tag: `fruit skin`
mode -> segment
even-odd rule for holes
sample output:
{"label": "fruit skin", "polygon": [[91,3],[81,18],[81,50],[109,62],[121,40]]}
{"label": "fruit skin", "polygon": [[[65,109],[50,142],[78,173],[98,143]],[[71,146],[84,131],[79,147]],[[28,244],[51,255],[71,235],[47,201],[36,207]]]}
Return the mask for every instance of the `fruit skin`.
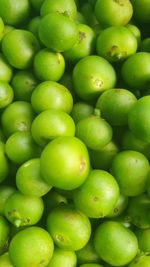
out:
{"label": "fruit skin", "polygon": [[51,49],[54,51],[59,52],[63,52],[71,48],[75,43],[77,39],[78,31],[77,33],[77,28],[75,22],[63,15],[55,13],[50,13],[42,18],[39,24],[39,36],[41,41],[46,47]]}
{"label": "fruit skin", "polygon": [[45,0],[42,5],[40,11],[41,16],[44,16],[50,13],[54,12],[60,14],[61,14],[68,17],[73,20],[76,18],[77,10],[76,4],[74,0],[59,0],[55,1],[51,0]]}
{"label": "fruit skin", "polygon": [[2,41],[2,51],[3,53],[7,59],[10,65],[18,69],[26,69],[31,67],[32,65],[33,59],[36,53],[39,51],[40,47],[39,43],[36,37],[30,32],[26,30],[18,29],[13,29],[5,35]]}
{"label": "fruit skin", "polygon": [[31,266],[35,267],[39,266],[42,267],[46,267],[51,259],[53,254],[54,248],[53,240],[52,239],[48,232],[42,228],[41,227],[33,226],[20,231],[13,237],[10,243],[9,249],[9,253],[11,261],[14,266],[18,267],[22,266],[23,267]]}
{"label": "fruit skin", "polygon": [[27,226],[36,224],[40,219],[43,213],[44,208],[43,199],[35,196],[24,195],[18,191],[16,191],[8,198],[5,204],[4,211],[5,217],[13,224],[17,227],[23,226]]}
{"label": "fruit skin", "polygon": [[99,150],[103,148],[105,146],[111,141],[113,132],[111,126],[103,119],[98,116],[95,116],[93,115],[79,121],[76,126],[76,136],[84,142],[88,148],[95,150]]}
{"label": "fruit skin", "polygon": [[97,39],[96,46],[97,53],[98,55],[103,57],[109,61],[110,62],[120,62],[124,60],[133,54],[136,53],[137,47],[137,41],[135,37],[132,33],[127,27],[119,26],[113,26],[105,29],[100,33]]}
{"label": "fruit skin", "polygon": [[30,14],[30,10],[31,8],[30,4],[28,0],[16,0],[12,2],[11,0],[0,0],[0,15],[2,18],[5,24],[7,24],[13,26],[18,26],[27,20]]}
{"label": "fruit skin", "polygon": [[2,53],[0,53],[0,81],[7,82],[9,83],[11,81],[13,74],[13,68],[10,66]]}
{"label": "fruit skin", "polygon": [[74,189],[78,187],[84,182],[88,175],[90,169],[90,165],[88,152],[86,147],[84,143],[79,139],[75,137],[58,137],[50,142],[44,149],[41,154],[40,165],[41,163],[41,173],[43,178],[48,184],[57,188],[63,189],[70,190]]}
{"label": "fruit skin", "polygon": [[13,267],[13,266],[10,260],[9,254],[10,253],[6,252],[4,254],[0,256],[0,267]]}
{"label": "fruit skin", "polygon": [[32,94],[31,98],[31,102],[32,106],[36,113],[39,113],[45,110],[50,109],[54,109],[61,110],[67,113],[70,113],[72,109],[73,105],[73,98],[69,90],[64,86],[63,85],[53,81],[47,81],[40,83],[35,89]]}
{"label": "fruit skin", "polygon": [[76,267],[77,262],[77,258],[75,252],[73,251],[69,251],[61,249],[57,247],[55,247],[52,259],[51,258],[50,262],[47,267],[57,267],[62,265],[66,267]]}
{"label": "fruit skin", "polygon": [[9,172],[9,163],[7,157],[5,153],[5,145],[4,143],[0,141],[0,182],[1,182],[6,179],[7,176]]}
{"label": "fruit skin", "polygon": [[0,81],[0,109],[2,109],[9,105],[13,100],[14,96],[13,88],[7,83],[3,81]]}
{"label": "fruit skin", "polygon": [[108,263],[114,266],[123,266],[129,263],[136,255],[138,251],[138,244],[137,239],[134,233],[121,224],[121,223],[113,221],[106,221],[98,226],[94,235],[94,240],[95,248],[100,257],[101,258]]}
{"label": "fruit skin", "polygon": [[[99,56],[95,55],[91,55],[85,57],[79,61],[78,62],[75,66],[73,70],[72,78],[73,78],[74,89],[79,97],[84,100],[91,100],[97,98],[102,92],[106,90],[114,87],[116,83],[116,74],[114,69],[112,65],[105,59]],[[109,80],[108,78],[109,75]]]}
{"label": "fruit skin", "polygon": [[142,194],[146,189],[146,185],[147,177],[149,170],[149,163],[147,159],[142,153],[135,151],[130,150],[126,150],[118,153],[113,159],[111,169],[112,173],[117,181],[119,185],[121,193],[125,195],[126,196],[136,196]]}
{"label": "fruit skin", "polygon": [[97,0],[95,6],[95,13],[96,17],[100,24],[101,25],[104,27],[115,26],[123,26],[127,24],[130,20],[133,14],[133,10],[132,5],[129,0],[121,1],[123,0],[104,0],[106,1]]}
{"label": "fruit skin", "polygon": [[102,218],[109,214],[115,205],[119,197],[119,187],[114,177],[109,173],[105,171],[101,170],[92,170],[84,183],[78,188],[74,191],[73,195],[73,199],[76,207],[89,217],[94,218]]}
{"label": "fruit skin", "polygon": [[43,147],[51,140],[52,140],[60,136],[74,136],[75,134],[75,125],[73,119],[66,113],[60,110],[49,109],[40,113],[32,122],[31,131],[33,138],[37,144]]}
{"label": "fruit skin", "polygon": [[84,247],[88,242],[90,238],[91,232],[91,225],[89,220],[87,216],[83,213],[75,209],[75,208],[65,204],[60,204],[60,205],[52,210],[49,214],[47,220],[47,228],[53,239],[55,244],[60,248],[67,250],[76,251]]}
{"label": "fruit skin", "polygon": [[142,255],[140,256],[141,255],[137,256],[129,265],[126,266],[129,267],[142,267],[140,266],[144,267],[148,267],[150,264],[150,256],[146,255]]}
{"label": "fruit skin", "polygon": [[138,138],[148,143],[150,142],[150,112],[149,108],[150,102],[150,96],[145,96],[138,99],[138,100],[135,104],[130,111],[128,115],[128,124],[129,128],[134,135]]}
{"label": "fruit skin", "polygon": [[9,243],[10,233],[10,227],[7,220],[2,216],[0,214],[0,255],[1,255],[6,251],[7,251]]}

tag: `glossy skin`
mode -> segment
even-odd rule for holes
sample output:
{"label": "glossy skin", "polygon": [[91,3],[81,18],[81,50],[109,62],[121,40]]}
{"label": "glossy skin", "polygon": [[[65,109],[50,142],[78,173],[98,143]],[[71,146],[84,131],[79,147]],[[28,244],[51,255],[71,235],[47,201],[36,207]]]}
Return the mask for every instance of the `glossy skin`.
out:
{"label": "glossy skin", "polygon": [[138,244],[137,239],[134,233],[121,224],[122,223],[112,221],[108,221],[99,225],[95,232],[94,239],[95,248],[100,257],[105,261],[110,264],[116,266],[122,266],[128,264],[136,255],[138,251]]}
{"label": "glossy skin", "polygon": [[16,176],[16,185],[19,191],[27,195],[31,195],[35,196],[40,197],[46,194],[50,191],[51,187],[42,179],[40,172],[40,159],[38,158],[33,158],[35,159],[31,159],[20,166],[17,171]]}
{"label": "glossy skin", "polygon": [[13,71],[12,67],[8,63],[3,54],[1,52],[0,57],[0,81],[9,82],[10,82],[11,79],[13,74]]}
{"label": "glossy skin", "polygon": [[139,99],[130,111],[128,115],[128,124],[129,128],[134,135],[145,142],[149,143],[150,139],[150,132],[149,121],[150,119],[149,114],[150,116],[149,108],[150,100],[150,96],[144,96]]}
{"label": "glossy skin", "polygon": [[[96,4],[95,5],[95,13],[96,17],[99,22],[103,27],[116,26],[123,26],[127,24],[130,20],[132,16],[133,12],[133,9],[131,4],[129,0],[124,1],[120,0],[118,1],[111,0],[100,1],[102,0],[97,0]],[[118,15],[115,15],[116,14]]]}
{"label": "glossy skin", "polygon": [[40,83],[35,89],[31,97],[31,102],[33,109],[37,112],[35,113],[39,113],[45,110],[50,109],[54,109],[61,110],[65,112],[70,113],[72,109],[73,105],[73,99],[71,94],[69,90],[64,86],[56,82],[52,81],[45,81],[47,82]]}
{"label": "glossy skin", "polygon": [[5,23],[6,24],[13,25],[11,26],[16,26],[22,23],[29,17],[30,13],[30,5],[29,1],[25,0],[19,1],[21,0],[15,0],[12,4],[12,1],[10,0],[0,0],[0,15],[3,19]]}
{"label": "glossy skin", "polygon": [[15,101],[9,105],[3,112],[1,116],[1,120],[2,128],[6,137],[8,137],[12,134],[18,131],[26,131],[30,130],[32,121],[35,115],[32,108],[31,104],[25,101]]}
{"label": "glossy skin", "polygon": [[[90,222],[88,218],[85,214],[82,213],[77,210],[76,209],[64,204],[62,204],[52,210],[48,216],[47,221],[47,228],[53,239],[55,244],[60,248],[67,250],[71,250],[75,251],[80,249],[86,245],[86,244],[89,240],[91,233],[91,227]],[[61,225],[60,223],[61,220]]]}
{"label": "glossy skin", "polygon": [[96,37],[95,33],[93,29],[87,25],[83,24],[78,24],[77,27],[78,33],[78,37],[77,41],[72,48],[63,53],[64,56],[67,61],[72,62],[76,62],[82,58],[84,58],[84,57],[92,54],[93,52],[94,54],[95,45],[95,41]]}
{"label": "glossy skin", "polygon": [[50,109],[40,113],[33,121],[31,128],[31,131],[33,138],[37,144],[43,147],[50,141],[60,136],[74,136],[75,134],[75,125],[73,119],[68,114],[64,112],[59,110]]}
{"label": "glossy skin", "polygon": [[37,78],[41,81],[45,81],[49,80],[54,81],[59,81],[63,74],[65,69],[65,63],[63,55],[60,53],[56,53],[52,52],[48,49],[45,48],[45,49],[39,51],[36,55],[34,59],[34,72]]}
{"label": "glossy skin", "polygon": [[0,256],[0,266],[3,267],[13,267],[13,266],[10,260],[9,253],[7,252],[5,253],[4,254]]}
{"label": "glossy skin", "polygon": [[77,34],[78,34],[75,22],[70,19],[67,17],[61,14],[54,13],[50,13],[42,18],[40,22],[39,29],[39,35],[40,39],[44,45],[48,48],[52,49],[54,51],[59,52],[63,52],[71,48],[75,43],[77,39]]}
{"label": "glossy skin", "polygon": [[134,54],[129,58],[126,60],[122,66],[122,71],[121,69],[122,74],[122,77],[127,84],[134,90],[136,91],[138,89],[140,90],[147,89],[147,85],[149,81],[150,69],[149,62],[150,58],[150,54],[146,52],[139,52],[135,54]]}
{"label": "glossy skin", "polygon": [[95,150],[97,150],[101,149],[105,146],[111,141],[112,137],[112,129],[110,125],[103,119],[98,116],[94,116],[94,115],[86,118],[77,123],[76,128],[76,136],[84,142],[88,148]]}
{"label": "glossy skin", "polygon": [[6,153],[9,159],[14,163],[18,164],[22,164],[28,160],[32,158],[37,157],[39,156],[41,151],[39,147],[35,142],[32,137],[30,132],[26,131],[18,131],[13,134],[7,139],[6,146]]}
{"label": "glossy skin", "polygon": [[112,209],[115,205],[119,197],[119,187],[114,177],[109,173],[105,171],[101,170],[92,170],[84,183],[79,188],[74,191],[73,198],[76,208],[80,210],[89,217],[94,218],[102,218],[110,213]]}
{"label": "glossy skin", "polygon": [[104,29],[97,38],[96,48],[97,52],[98,55],[103,57],[109,61],[112,62],[120,62],[124,60],[133,54],[136,53],[137,47],[137,41],[134,35],[126,27],[120,26],[115,26]]}
{"label": "glossy skin", "polygon": [[147,177],[149,170],[149,163],[147,159],[142,153],[135,151],[129,150],[125,150],[127,151],[122,151],[117,154],[114,158],[112,162],[111,170],[119,185],[121,192],[126,196],[136,196],[142,194],[146,189],[146,185]]}
{"label": "glossy skin", "polygon": [[43,213],[44,205],[43,206],[43,201],[41,198],[34,196],[25,195],[21,193],[18,191],[16,191],[9,197],[5,204],[4,210],[5,216],[11,223],[17,227],[24,226],[28,226],[36,224],[40,219]]}
{"label": "glossy skin", "polygon": [[[116,82],[116,74],[114,69],[108,61],[107,61],[103,58],[95,55],[91,55],[84,58],[79,61],[75,66],[73,70],[73,80],[74,88],[80,99],[86,100],[90,100],[94,99],[100,95],[103,91],[114,87]],[[109,74],[109,81],[107,78]]]}
{"label": "glossy skin", "polygon": [[30,32],[26,30],[18,29],[14,29],[4,36],[2,43],[2,50],[10,65],[18,69],[26,69],[32,66],[33,58],[40,48],[39,43],[35,36]]}
{"label": "glossy skin", "polygon": [[13,88],[7,83],[3,81],[0,81],[0,109],[2,109],[6,107],[13,101],[14,95]]}
{"label": "glossy skin", "polygon": [[41,173],[44,179],[49,185],[54,186],[61,189],[71,190],[76,188],[80,186],[86,179],[88,175],[90,169],[90,165],[88,152],[86,146],[82,141],[75,137],[58,137],[50,142],[48,145],[46,145],[41,154],[40,165],[41,163]]}
{"label": "glossy skin", "polygon": [[48,267],[58,267],[62,265],[64,265],[66,267],[76,267],[77,262],[77,258],[75,252],[73,251],[69,251],[65,250],[55,247],[54,251],[53,256],[50,262],[47,266]]}
{"label": "glossy skin", "polygon": [[31,71],[19,71],[15,73],[11,82],[12,88],[13,86],[14,95],[14,99],[20,101],[29,101],[30,103],[32,93],[36,86],[37,86],[38,82],[38,81],[35,76]]}
{"label": "glossy skin", "polygon": [[52,12],[58,13],[66,16],[70,18],[70,19],[74,19],[76,18],[77,8],[74,0],[59,0],[55,1],[51,0],[45,0],[41,7],[40,12],[41,16],[44,16]]}
{"label": "glossy skin", "polygon": [[46,267],[51,259],[53,254],[54,248],[53,241],[51,237],[47,231],[39,227],[35,226],[31,227],[29,227],[19,232],[15,235],[11,241],[9,249],[9,252],[12,263],[14,266],[18,267],[22,266],[23,267],[31,266],[35,267],[37,266]]}
{"label": "glossy skin", "polygon": [[115,89],[111,89],[107,90],[101,94],[101,95],[98,99],[96,104],[96,108],[100,109],[101,115],[104,118],[112,125],[126,125],[128,122],[128,114],[132,107],[133,107],[137,100],[134,94],[131,92],[125,89],[119,88],[113,88]]}

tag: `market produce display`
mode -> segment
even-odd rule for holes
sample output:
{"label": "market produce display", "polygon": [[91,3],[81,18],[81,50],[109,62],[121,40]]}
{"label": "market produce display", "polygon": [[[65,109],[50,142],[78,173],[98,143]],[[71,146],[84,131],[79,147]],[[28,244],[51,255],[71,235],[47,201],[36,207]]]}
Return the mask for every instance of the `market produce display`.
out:
{"label": "market produce display", "polygon": [[0,267],[146,267],[150,267],[150,103],[150,0],[0,0]]}

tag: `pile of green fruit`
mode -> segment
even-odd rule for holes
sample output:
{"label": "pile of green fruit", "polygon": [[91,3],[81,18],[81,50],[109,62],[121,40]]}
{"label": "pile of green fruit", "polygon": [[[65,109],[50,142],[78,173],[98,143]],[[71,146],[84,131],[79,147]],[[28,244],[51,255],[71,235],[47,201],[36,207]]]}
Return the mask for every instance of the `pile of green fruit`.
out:
{"label": "pile of green fruit", "polygon": [[113,266],[140,267],[150,267],[150,105],[150,0],[0,0],[0,267],[109,267]]}

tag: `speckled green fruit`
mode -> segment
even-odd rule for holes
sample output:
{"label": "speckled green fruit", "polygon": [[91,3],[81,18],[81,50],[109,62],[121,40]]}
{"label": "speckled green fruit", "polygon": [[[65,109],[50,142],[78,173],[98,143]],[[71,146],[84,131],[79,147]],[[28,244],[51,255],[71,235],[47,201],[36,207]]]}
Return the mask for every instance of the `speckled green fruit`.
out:
{"label": "speckled green fruit", "polygon": [[105,29],[100,33],[97,39],[96,46],[97,53],[98,55],[103,57],[109,61],[112,62],[120,62],[124,60],[133,54],[136,53],[137,47],[137,41],[135,37],[129,29],[123,26],[113,26]]}
{"label": "speckled green fruit", "polygon": [[110,264],[114,266],[123,266],[127,264],[133,260],[136,255],[138,251],[138,244],[137,239],[134,233],[121,224],[121,223],[113,221],[108,221],[99,225],[96,230],[94,236],[94,240],[95,248],[100,257],[105,261]]}
{"label": "speckled green fruit", "polygon": [[48,48],[52,49],[54,51],[58,52],[62,52],[67,50],[71,48],[75,43],[77,39],[78,33],[76,25],[74,21],[68,18],[68,17],[58,13],[53,12],[43,17],[40,22],[39,27],[39,35],[40,39],[44,45]]}
{"label": "speckled green fruit", "polygon": [[79,139],[75,137],[58,137],[50,142],[48,145],[46,145],[41,154],[40,165],[41,163],[41,173],[43,178],[48,184],[57,188],[63,189],[70,190],[74,189],[80,186],[86,179],[88,175],[90,169],[90,165],[88,152],[86,147],[84,143]]}
{"label": "speckled green fruit", "polygon": [[5,215],[8,220],[9,221],[17,227],[24,226],[28,226],[36,224],[40,219],[43,213],[44,205],[43,206],[43,201],[41,198],[34,196],[25,195],[21,193],[18,191],[16,191],[9,197],[5,204],[4,211]]}
{"label": "speckled green fruit", "polygon": [[101,170],[92,170],[84,183],[80,187],[75,190],[73,194],[74,198],[73,198],[76,208],[80,210],[89,217],[94,218],[100,218],[104,217],[109,214],[115,205],[119,197],[119,187],[114,177],[109,173],[105,171]]}
{"label": "speckled green fruit", "polygon": [[[91,227],[90,222],[88,218],[84,213],[82,213],[74,208],[64,204],[61,204],[50,212],[47,219],[47,228],[53,239],[55,244],[60,248],[67,250],[71,250],[75,251],[80,249],[84,247],[87,243],[89,240],[91,233]],[[60,223],[61,220],[61,225]]]}
{"label": "speckled green fruit", "polygon": [[47,231],[42,228],[35,226],[31,227],[29,227],[19,232],[12,238],[9,249],[10,258],[12,262],[13,265],[17,267],[24,267],[31,266],[35,267],[39,266],[42,267],[46,267],[51,259],[53,254],[54,247],[52,238],[51,237]]}
{"label": "speckled green fruit", "polygon": [[[73,80],[74,88],[77,94],[81,99],[86,100],[91,100],[97,98],[102,92],[106,90],[114,87],[116,83],[116,75],[115,71],[113,67],[108,61],[101,57],[96,55],[92,55],[83,58],[76,64],[73,70]],[[109,75],[109,80],[108,78]]]}

